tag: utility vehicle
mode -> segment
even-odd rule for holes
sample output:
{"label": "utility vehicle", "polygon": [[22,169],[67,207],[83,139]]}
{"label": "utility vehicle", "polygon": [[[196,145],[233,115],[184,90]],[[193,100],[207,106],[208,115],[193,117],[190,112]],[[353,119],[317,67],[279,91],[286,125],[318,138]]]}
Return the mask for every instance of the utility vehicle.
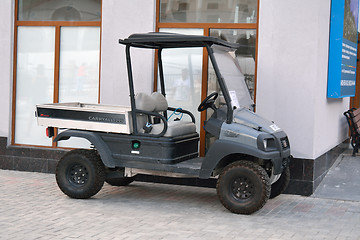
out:
{"label": "utility vehicle", "polygon": [[[101,189],[105,181],[112,185],[125,186],[134,181],[137,173],[165,176],[194,177],[200,179],[215,179],[217,195],[224,207],[234,213],[250,214],[262,208],[269,198],[275,197],[283,192],[289,181],[290,144],[286,133],[273,123],[261,117],[252,111],[252,101],[243,79],[238,77],[240,71],[233,53],[240,46],[214,37],[162,33],[131,34],[127,39],[120,39],[119,43],[125,45],[131,106],[114,106],[80,103],[65,103],[37,105],[36,113],[39,125],[46,126],[48,135],[53,137],[54,127],[67,129],[56,136],[54,141],[66,140],[72,137],[86,138],[95,149],[78,149],[69,151],[59,161],[56,170],[56,179],[59,187],[68,197],[84,199],[92,197]],[[198,111],[211,111],[212,115],[204,123],[204,131],[215,138],[204,156],[200,156],[198,151],[199,135],[193,113],[178,106],[169,107],[166,98],[162,53],[164,49],[175,48],[191,48],[202,47],[206,49],[217,79],[219,90],[208,95],[198,106]],[[135,93],[130,48],[156,49],[158,54],[158,67],[160,91],[151,94]],[[189,120],[182,119],[168,120],[168,115],[173,112],[187,115]]]}

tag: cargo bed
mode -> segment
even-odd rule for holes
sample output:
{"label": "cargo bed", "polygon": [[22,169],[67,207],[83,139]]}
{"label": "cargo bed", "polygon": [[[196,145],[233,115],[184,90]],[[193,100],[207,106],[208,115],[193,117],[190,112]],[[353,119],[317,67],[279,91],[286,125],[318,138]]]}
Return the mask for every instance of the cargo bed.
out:
{"label": "cargo bed", "polygon": [[130,122],[131,114],[131,106],[116,106],[95,104],[91,104],[76,102],[72,103],[40,104],[36,106],[36,113],[38,124],[39,125],[47,127],[54,127],[66,129],[79,129],[91,131],[110,132],[116,133],[131,134],[131,120]]}

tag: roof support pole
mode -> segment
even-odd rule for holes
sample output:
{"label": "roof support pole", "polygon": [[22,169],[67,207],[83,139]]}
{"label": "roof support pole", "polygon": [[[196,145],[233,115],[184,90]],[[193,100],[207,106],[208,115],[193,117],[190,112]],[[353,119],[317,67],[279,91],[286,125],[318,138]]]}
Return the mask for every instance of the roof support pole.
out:
{"label": "roof support pole", "polygon": [[159,48],[158,51],[158,63],[159,71],[160,83],[161,91],[162,95],[166,96],[165,88],[164,77],[162,61],[162,48]]}
{"label": "roof support pole", "polygon": [[[161,92],[164,97],[166,97],[165,86],[164,74],[163,70],[162,57],[162,48],[159,48],[158,51],[158,62],[159,72],[160,84]],[[164,113],[165,118],[167,118],[167,111],[164,111],[163,115]]]}
{"label": "roof support pole", "polygon": [[132,117],[133,133],[136,134],[138,133],[137,129],[136,112],[135,96],[134,89],[133,77],[132,70],[131,61],[130,50],[130,46],[128,43],[126,46],[126,56],[127,66],[128,76],[129,86],[130,98],[132,113]]}

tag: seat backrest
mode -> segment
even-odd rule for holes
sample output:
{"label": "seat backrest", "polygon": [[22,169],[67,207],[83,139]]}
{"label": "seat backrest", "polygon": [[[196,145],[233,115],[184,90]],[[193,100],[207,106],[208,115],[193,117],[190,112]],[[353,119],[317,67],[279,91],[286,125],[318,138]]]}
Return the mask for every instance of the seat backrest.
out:
{"label": "seat backrest", "polygon": [[161,93],[157,92],[153,92],[151,96],[155,104],[155,108],[154,111],[157,112],[167,111],[168,107],[168,103],[166,99]]}
{"label": "seat backrest", "polygon": [[[145,93],[137,93],[135,97],[135,101],[136,109],[146,111],[153,112],[155,109],[155,102],[153,98],[149,95]],[[148,116],[144,114],[137,114],[136,118],[137,120],[137,128],[138,132],[142,132],[144,131],[143,128],[146,124],[148,121]]]}
{"label": "seat backrest", "polygon": [[[152,92],[151,96],[145,93],[140,93],[136,94],[135,99],[136,109],[151,112],[156,112],[161,114],[162,112],[167,111],[168,107],[168,103],[165,97],[161,93],[157,92]],[[168,123],[168,128],[164,136],[167,137],[171,137],[193,133],[196,133],[196,127],[194,123],[186,121],[171,121]],[[144,126],[149,122],[149,117],[145,114],[137,114],[137,128],[138,132],[144,132]],[[150,130],[150,134],[160,134],[164,127],[164,123],[160,122],[152,125],[152,129]]]}
{"label": "seat backrest", "polygon": [[149,95],[145,93],[137,93],[135,97],[135,100],[136,108],[140,110],[146,111],[150,111],[150,112],[154,111],[154,110],[156,106],[155,102],[152,96]]}

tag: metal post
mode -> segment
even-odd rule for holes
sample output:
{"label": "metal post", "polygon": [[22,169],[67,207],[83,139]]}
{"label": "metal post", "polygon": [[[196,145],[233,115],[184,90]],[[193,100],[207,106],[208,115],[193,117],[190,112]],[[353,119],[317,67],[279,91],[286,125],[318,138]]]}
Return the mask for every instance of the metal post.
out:
{"label": "metal post", "polygon": [[158,49],[158,63],[159,69],[160,83],[161,91],[162,95],[166,96],[165,89],[164,77],[162,61],[162,48]]}
{"label": "metal post", "polygon": [[[161,48],[159,49],[158,50],[158,65],[159,69],[160,83],[161,92],[164,97],[166,97],[164,77],[162,61],[162,48]],[[166,119],[167,117],[167,111],[164,111],[163,114]]]}
{"label": "metal post", "polygon": [[133,132],[133,134],[137,134],[138,133],[137,128],[136,114],[136,110],[135,97],[133,80],[132,71],[131,61],[130,52],[130,46],[128,43],[126,46],[126,58],[127,64],[128,78],[129,86],[130,98],[132,113]]}

